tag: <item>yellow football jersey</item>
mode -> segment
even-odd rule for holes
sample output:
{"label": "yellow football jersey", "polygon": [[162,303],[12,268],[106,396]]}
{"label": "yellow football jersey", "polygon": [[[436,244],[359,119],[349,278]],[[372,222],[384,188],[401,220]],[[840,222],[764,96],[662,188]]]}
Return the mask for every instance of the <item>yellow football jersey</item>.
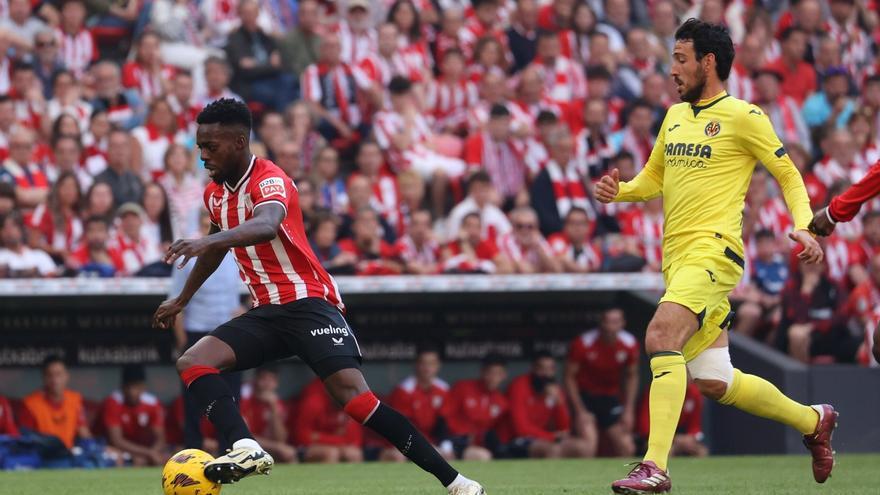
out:
{"label": "yellow football jersey", "polygon": [[663,268],[687,251],[688,245],[702,237],[711,236],[724,238],[739,255],[743,256],[742,223],[745,194],[757,161],[761,162],[779,182],[786,202],[794,218],[795,229],[806,229],[812,217],[808,196],[802,178],[778,138],[768,118],[759,107],[723,93],[695,104],[679,103],[669,108],[651,154],[643,169],[632,181],[622,183],[615,201],[627,202],[648,200],[659,195],[663,195],[665,219],[663,247]]}

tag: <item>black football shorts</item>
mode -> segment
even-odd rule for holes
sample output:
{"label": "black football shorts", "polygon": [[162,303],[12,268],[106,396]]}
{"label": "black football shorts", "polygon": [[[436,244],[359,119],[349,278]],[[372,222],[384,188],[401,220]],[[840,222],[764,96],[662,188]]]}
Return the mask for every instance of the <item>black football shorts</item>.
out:
{"label": "black football shorts", "polygon": [[352,330],[339,310],[325,300],[317,298],[307,298],[281,305],[265,305],[254,308],[215,329],[210,335],[220,339],[232,348],[236,357],[236,364],[233,370],[238,371],[254,368],[277,360],[298,356],[322,379],[342,369],[349,368],[360,368],[362,357],[358,343]]}

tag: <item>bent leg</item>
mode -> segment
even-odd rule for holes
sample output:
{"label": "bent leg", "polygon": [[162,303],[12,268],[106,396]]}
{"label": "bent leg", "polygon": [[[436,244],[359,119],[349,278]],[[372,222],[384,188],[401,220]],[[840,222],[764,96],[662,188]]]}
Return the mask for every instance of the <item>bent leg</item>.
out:
{"label": "bent leg", "polygon": [[459,473],[449,465],[426,438],[400,413],[379,401],[369,389],[361,372],[357,367],[349,367],[335,372],[324,378],[324,383],[329,393],[336,401],[344,406],[345,412],[354,419],[377,432],[422,469],[434,475],[445,487],[450,485],[459,477]]}

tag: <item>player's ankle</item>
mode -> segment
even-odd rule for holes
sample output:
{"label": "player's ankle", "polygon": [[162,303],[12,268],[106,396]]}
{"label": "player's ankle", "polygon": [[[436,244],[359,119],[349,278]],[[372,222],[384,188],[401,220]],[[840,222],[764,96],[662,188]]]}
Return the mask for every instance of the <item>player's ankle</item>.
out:
{"label": "player's ankle", "polygon": [[452,489],[473,482],[459,473],[456,477],[450,484],[445,487],[448,489]]}

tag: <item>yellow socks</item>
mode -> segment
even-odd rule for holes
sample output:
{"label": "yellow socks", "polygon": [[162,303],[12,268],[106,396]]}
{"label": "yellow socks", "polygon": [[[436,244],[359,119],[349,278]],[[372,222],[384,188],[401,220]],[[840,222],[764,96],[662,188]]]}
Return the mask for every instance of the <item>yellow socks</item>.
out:
{"label": "yellow socks", "polygon": [[666,470],[669,453],[678,424],[686,390],[687,378],[686,363],[681,353],[677,352],[667,351],[653,354],[650,361],[653,378],[650,390],[649,402],[650,424],[650,431],[647,451],[643,460],[652,461],[661,469]]}
{"label": "yellow socks", "polygon": [[813,408],[796,402],[786,396],[773,384],[755,375],[745,374],[735,368],[733,381],[728,387],[724,396],[719,399],[719,403],[736,407],[751,414],[776,421],[791,426],[806,435],[815,432],[819,415]]}

